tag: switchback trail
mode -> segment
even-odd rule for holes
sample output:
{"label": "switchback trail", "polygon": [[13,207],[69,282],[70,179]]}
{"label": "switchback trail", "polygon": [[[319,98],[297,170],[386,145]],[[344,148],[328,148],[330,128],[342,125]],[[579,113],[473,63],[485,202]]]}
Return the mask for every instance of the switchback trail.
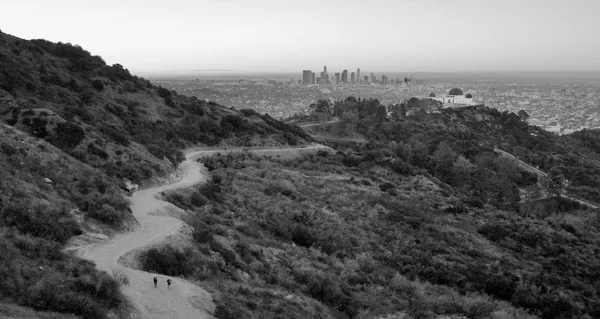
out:
{"label": "switchback trail", "polygon": [[[203,156],[209,156],[218,152],[227,153],[238,150],[229,150],[203,150],[189,151],[186,155],[186,160],[181,164],[182,178],[177,182],[139,191],[132,196],[130,208],[140,225],[135,231],[118,235],[105,242],[79,247],[76,254],[80,257],[95,262],[98,269],[111,274],[118,272],[124,274],[129,280],[129,285],[121,286],[124,294],[138,310],[142,319],[175,318],[213,318],[214,306],[211,295],[201,288],[185,280],[178,278],[172,278],[171,289],[167,289],[166,284],[167,276],[157,275],[159,279],[159,287],[155,288],[152,281],[154,274],[126,267],[119,264],[117,259],[130,251],[151,245],[160,241],[166,237],[179,231],[184,224],[181,220],[166,216],[151,215],[172,205],[154,197],[157,193],[191,186],[198,183],[206,181],[205,167],[194,159]],[[260,150],[247,150],[256,153],[299,153],[321,149],[331,150],[331,148],[322,145],[314,144],[307,147]]]}

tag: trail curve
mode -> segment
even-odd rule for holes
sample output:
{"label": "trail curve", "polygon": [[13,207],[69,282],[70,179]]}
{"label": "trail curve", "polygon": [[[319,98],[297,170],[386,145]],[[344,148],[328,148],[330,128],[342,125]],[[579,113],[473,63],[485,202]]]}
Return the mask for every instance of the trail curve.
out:
{"label": "trail curve", "polygon": [[138,310],[142,318],[156,319],[161,318],[214,318],[209,314],[215,309],[210,294],[199,287],[185,280],[178,278],[171,278],[172,282],[171,289],[167,289],[166,282],[167,276],[157,275],[159,279],[158,289],[154,287],[152,281],[154,274],[125,267],[117,263],[119,257],[130,251],[153,244],[178,231],[183,225],[182,221],[173,217],[151,215],[151,213],[165,208],[172,204],[154,198],[156,193],[187,187],[206,180],[205,175],[200,171],[205,168],[194,160],[202,151],[186,153],[186,160],[181,164],[182,178],[177,182],[139,191],[132,196],[130,208],[141,226],[134,231],[118,235],[105,242],[90,246],[81,247],[76,253],[80,257],[95,262],[98,269],[109,273],[120,272],[129,278],[129,285],[123,286],[122,291]]}
{"label": "trail curve", "polygon": [[166,282],[167,276],[157,275],[159,279],[159,287],[155,288],[152,282],[154,274],[126,267],[119,264],[117,259],[131,251],[154,244],[177,232],[184,224],[181,220],[166,216],[161,216],[150,214],[172,205],[154,197],[158,193],[175,189],[189,187],[195,184],[206,181],[205,167],[194,159],[203,156],[210,156],[218,152],[223,153],[246,151],[265,155],[280,152],[293,152],[299,154],[305,151],[313,151],[321,149],[334,151],[329,147],[314,143],[306,147],[294,148],[262,149],[254,149],[248,150],[242,149],[196,150],[186,152],[186,160],[179,166],[182,172],[180,181],[169,184],[142,190],[134,193],[130,200],[130,207],[134,216],[141,226],[132,232],[117,235],[110,239],[101,243],[79,247],[76,252],[79,257],[95,262],[98,269],[111,273],[120,272],[128,278],[129,284],[122,287],[122,291],[136,308],[143,319],[176,318],[184,319],[191,318],[201,319],[214,318],[211,314],[215,307],[210,294],[201,288],[183,279],[177,278],[170,278],[172,282],[171,289],[167,289]]}

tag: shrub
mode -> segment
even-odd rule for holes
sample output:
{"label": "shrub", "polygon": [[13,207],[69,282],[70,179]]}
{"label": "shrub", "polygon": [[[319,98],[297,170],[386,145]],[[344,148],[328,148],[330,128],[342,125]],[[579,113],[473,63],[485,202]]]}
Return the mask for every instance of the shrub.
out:
{"label": "shrub", "polygon": [[311,232],[309,228],[301,224],[296,224],[292,230],[291,235],[291,239],[297,244],[304,247],[309,247],[313,245],[317,239]]}
{"label": "shrub", "polygon": [[391,183],[387,182],[379,185],[379,189],[384,192],[385,192],[391,189],[393,189],[396,187]]}
{"label": "shrub", "polygon": [[107,125],[102,125],[99,129],[102,133],[106,134],[110,138],[117,143],[124,146],[128,146],[130,145],[130,141],[129,140],[124,134],[120,132],[115,128],[111,126]]}
{"label": "shrub", "polygon": [[153,248],[147,251],[142,257],[142,266],[145,271],[154,272],[170,276],[189,275],[194,271],[194,268],[190,261],[190,258],[182,251],[169,245],[167,245],[159,249]]}
{"label": "shrub", "polygon": [[19,151],[15,147],[5,142],[2,142],[0,145],[0,150],[1,148],[2,152],[8,156],[11,156],[17,153]]}
{"label": "shrub", "polygon": [[511,234],[510,230],[499,224],[487,224],[482,226],[477,229],[477,232],[481,234],[490,240],[495,241],[499,241],[507,237]]}
{"label": "shrub", "polygon": [[209,243],[213,241],[213,237],[212,228],[208,225],[201,221],[197,220],[190,222],[191,226],[193,230],[192,235],[193,239],[198,243]]}
{"label": "shrub", "polygon": [[100,92],[104,90],[104,85],[102,81],[98,79],[96,79],[92,81],[92,84],[93,88]]}
{"label": "shrub", "polygon": [[26,203],[17,203],[6,208],[3,216],[5,225],[11,227],[16,227],[20,232],[47,239],[56,241],[60,243],[65,243],[71,237],[83,233],[77,224],[68,214],[66,208],[58,209],[43,204],[35,206],[31,209]]}
{"label": "shrub", "polygon": [[325,150],[321,150],[323,149],[319,150],[318,150],[316,154],[318,156],[323,157],[327,157],[329,154],[330,153]]}
{"label": "shrub", "polygon": [[207,201],[208,201],[206,197],[205,197],[199,192],[193,192],[191,196],[190,197],[190,201],[193,206],[200,207],[206,205]]}
{"label": "shrub", "polygon": [[239,305],[239,303],[229,299],[227,299],[219,302],[215,310],[214,316],[219,319],[251,319],[255,318],[252,313],[247,310]]}
{"label": "shrub", "polygon": [[77,125],[68,122],[57,124],[56,128],[53,134],[49,140],[49,142],[58,147],[64,150],[70,150],[76,147],[85,137],[85,133],[83,129]]}
{"label": "shrub", "polygon": [[208,199],[212,201],[220,202],[222,200],[221,187],[214,182],[215,181],[211,181],[209,182],[204,184],[199,187],[198,191]]}
{"label": "shrub", "polygon": [[259,114],[259,113],[252,109],[240,109],[239,111],[245,116],[258,116]]}

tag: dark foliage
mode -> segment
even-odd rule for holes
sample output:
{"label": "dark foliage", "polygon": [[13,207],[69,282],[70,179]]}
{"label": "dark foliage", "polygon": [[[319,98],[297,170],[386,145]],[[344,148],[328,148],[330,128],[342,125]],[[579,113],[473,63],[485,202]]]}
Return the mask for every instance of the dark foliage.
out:
{"label": "dark foliage", "polygon": [[49,138],[48,141],[54,145],[64,150],[70,150],[76,147],[85,138],[85,133],[83,129],[77,125],[73,123],[67,122],[62,123],[58,123],[53,133]]}
{"label": "dark foliage", "polygon": [[142,258],[142,266],[145,271],[148,271],[162,274],[170,276],[183,276],[191,274],[194,270],[194,268],[186,254],[182,251],[174,247],[168,245],[159,249],[153,248],[147,251]]}

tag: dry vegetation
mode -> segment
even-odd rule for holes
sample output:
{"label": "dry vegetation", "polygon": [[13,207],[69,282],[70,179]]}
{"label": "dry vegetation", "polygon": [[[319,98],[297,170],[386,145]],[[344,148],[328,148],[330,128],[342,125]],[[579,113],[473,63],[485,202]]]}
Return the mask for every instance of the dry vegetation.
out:
{"label": "dry vegetation", "polygon": [[[525,312],[485,294],[486,289],[467,286],[469,266],[498,263],[507,254],[480,236],[474,219],[485,220],[484,210],[473,209],[469,214],[455,216],[444,212],[443,208],[456,199],[435,184],[420,176],[400,175],[382,166],[365,164],[355,168],[340,165],[344,156],[308,156],[295,160],[274,160],[246,154],[213,157],[205,160],[208,167],[219,167],[212,170],[213,182],[190,189],[166,194],[166,199],[189,211],[188,222],[193,228],[196,247],[182,251],[170,246],[145,254],[145,269],[173,273],[200,281],[218,299],[217,318],[346,318],[433,318],[438,315],[474,318],[534,318]],[[466,282],[459,286],[458,279]]]}

